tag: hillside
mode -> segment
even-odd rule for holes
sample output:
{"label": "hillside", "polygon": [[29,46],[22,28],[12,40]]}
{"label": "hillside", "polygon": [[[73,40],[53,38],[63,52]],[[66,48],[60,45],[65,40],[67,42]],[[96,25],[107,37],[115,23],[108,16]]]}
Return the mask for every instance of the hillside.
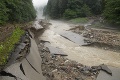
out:
{"label": "hillside", "polygon": [[57,19],[61,18],[69,20],[68,19],[78,18],[81,17],[79,18],[95,16],[100,16],[108,22],[115,24],[120,24],[120,13],[119,15],[120,9],[120,0],[113,0],[115,1],[111,0],[49,0],[47,5],[44,10],[44,15],[48,15],[53,19]]}
{"label": "hillside", "polygon": [[18,22],[16,23],[20,22],[18,23],[23,22],[27,22],[32,20],[36,18],[36,12],[33,6],[32,1],[33,0],[4,0],[0,1],[0,25],[3,24],[7,23],[8,22]]}

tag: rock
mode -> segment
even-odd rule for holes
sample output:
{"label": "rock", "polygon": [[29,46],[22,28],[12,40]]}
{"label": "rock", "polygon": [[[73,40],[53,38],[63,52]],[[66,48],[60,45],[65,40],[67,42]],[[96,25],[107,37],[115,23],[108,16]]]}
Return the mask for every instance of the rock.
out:
{"label": "rock", "polygon": [[101,66],[92,66],[91,68],[93,69],[100,70],[102,69]]}
{"label": "rock", "polygon": [[45,52],[46,50],[46,48],[44,48],[40,51]]}
{"label": "rock", "polygon": [[51,72],[53,73],[59,71],[56,69]]}
{"label": "rock", "polygon": [[20,49],[24,49],[26,45],[25,43],[19,43],[21,44],[17,47]]}
{"label": "rock", "polygon": [[75,80],[84,80],[80,77],[76,77]]}
{"label": "rock", "polygon": [[74,26],[77,28],[79,28],[79,30],[84,30],[85,28],[86,27],[79,25]]}
{"label": "rock", "polygon": [[95,36],[91,35],[90,38],[93,38]]}

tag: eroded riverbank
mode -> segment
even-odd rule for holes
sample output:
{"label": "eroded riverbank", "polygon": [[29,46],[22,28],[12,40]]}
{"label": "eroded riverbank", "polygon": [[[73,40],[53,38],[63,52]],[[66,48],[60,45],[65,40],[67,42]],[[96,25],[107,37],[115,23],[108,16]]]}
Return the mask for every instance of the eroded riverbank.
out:
{"label": "eroded riverbank", "polygon": [[[69,59],[74,60],[81,63],[85,65],[92,66],[103,64],[103,63],[109,65],[109,66],[120,67],[120,54],[117,52],[110,51],[92,47],[82,46],[74,41],[75,40],[70,38],[72,37],[78,37],[75,35],[76,36],[72,35],[71,34],[72,32],[69,34],[69,31],[68,30],[72,27],[69,27],[73,24],[69,24],[61,21],[51,21],[50,23],[52,24],[39,38],[41,40],[49,41],[50,42],[52,46],[59,48],[65,53],[67,54]],[[81,39],[84,40],[83,36]],[[71,37],[67,36],[70,35],[72,36]],[[66,37],[69,39],[64,38]],[[84,42],[83,40],[82,42]]]}

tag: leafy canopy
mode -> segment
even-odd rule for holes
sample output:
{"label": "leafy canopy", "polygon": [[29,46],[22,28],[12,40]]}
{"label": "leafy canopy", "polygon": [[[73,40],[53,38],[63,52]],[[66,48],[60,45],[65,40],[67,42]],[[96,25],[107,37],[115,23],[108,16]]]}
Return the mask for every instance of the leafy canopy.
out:
{"label": "leafy canopy", "polygon": [[3,0],[1,1],[0,2],[0,24],[3,24],[8,21],[13,22],[27,22],[32,20],[35,19],[36,15],[36,12],[33,6],[32,0]]}
{"label": "leafy canopy", "polygon": [[118,24],[120,24],[120,0],[106,0],[106,4],[105,9],[103,14],[105,18],[106,19],[110,22]]}

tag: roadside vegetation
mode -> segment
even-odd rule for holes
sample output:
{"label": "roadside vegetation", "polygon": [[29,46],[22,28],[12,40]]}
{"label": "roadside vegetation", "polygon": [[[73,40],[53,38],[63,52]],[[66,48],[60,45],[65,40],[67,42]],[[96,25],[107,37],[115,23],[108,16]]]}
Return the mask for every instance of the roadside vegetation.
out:
{"label": "roadside vegetation", "polygon": [[12,50],[14,49],[15,45],[15,44],[19,43],[19,41],[21,37],[24,33],[24,30],[23,30],[18,27],[16,27],[13,31],[10,37],[7,38],[7,39],[2,42],[0,42],[0,65],[2,65],[6,64],[8,58]]}
{"label": "roadside vegetation", "polygon": [[0,3],[0,35],[4,35],[2,36],[0,36],[0,66],[3,65],[5,65],[6,64],[9,57],[10,53],[14,50],[15,44],[19,43],[19,41],[21,37],[24,33],[24,32],[25,31],[20,28],[27,29],[24,27],[28,27],[27,26],[32,24],[31,20],[32,22],[36,17],[36,12],[33,6],[32,0],[1,0]]}

